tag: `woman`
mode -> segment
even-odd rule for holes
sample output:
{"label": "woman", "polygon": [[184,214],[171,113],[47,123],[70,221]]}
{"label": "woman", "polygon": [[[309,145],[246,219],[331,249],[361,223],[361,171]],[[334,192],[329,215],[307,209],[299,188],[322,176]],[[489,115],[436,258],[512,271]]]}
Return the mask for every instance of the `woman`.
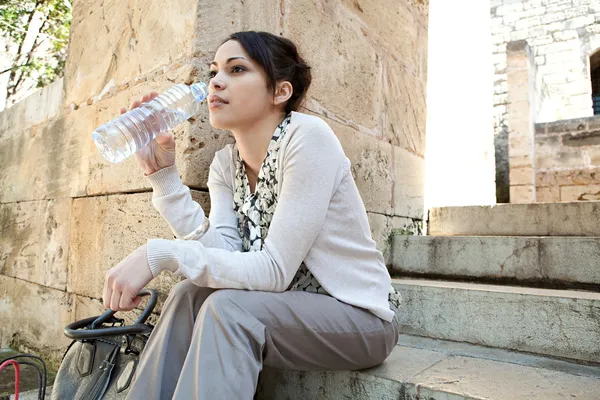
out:
{"label": "woman", "polygon": [[[215,153],[208,180],[212,208],[208,219],[181,181],[175,164],[175,145],[172,135],[164,132],[136,155],[153,188],[153,203],[180,240],[151,239],[108,272],[103,297],[105,306],[115,310],[130,310],[140,303],[137,292],[164,269],[188,278],[173,287],[143,354],[128,398],[139,399],[252,399],[262,365],[301,370],[354,370],[378,365],[389,355],[398,339],[396,313],[400,304],[381,255],[371,237],[366,212],[350,170],[350,165],[336,136],[322,119],[297,112],[311,81],[310,70],[291,41],[263,32],[241,32],[231,35],[219,48],[210,67],[209,102],[210,122],[213,127],[232,131],[236,142]],[[141,98],[146,102],[158,95],[154,92]]]}

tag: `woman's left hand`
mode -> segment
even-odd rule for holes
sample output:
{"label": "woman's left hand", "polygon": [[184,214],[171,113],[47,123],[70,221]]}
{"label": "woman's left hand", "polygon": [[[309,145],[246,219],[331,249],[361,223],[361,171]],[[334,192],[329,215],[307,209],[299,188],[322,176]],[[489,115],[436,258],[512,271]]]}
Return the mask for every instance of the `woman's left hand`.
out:
{"label": "woman's left hand", "polygon": [[148,264],[147,253],[147,245],[145,244],[138,248],[114,267],[109,270],[106,274],[103,295],[103,302],[105,307],[117,311],[129,311],[138,306],[142,298],[136,295],[154,278]]}

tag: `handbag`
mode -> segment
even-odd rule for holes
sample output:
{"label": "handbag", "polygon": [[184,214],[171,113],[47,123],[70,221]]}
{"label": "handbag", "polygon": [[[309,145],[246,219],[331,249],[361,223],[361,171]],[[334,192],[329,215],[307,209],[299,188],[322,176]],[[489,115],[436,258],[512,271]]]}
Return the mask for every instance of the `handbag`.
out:
{"label": "handbag", "polygon": [[137,321],[132,325],[124,325],[124,320],[114,317],[115,311],[109,309],[101,315],[80,320],[67,325],[64,329],[64,334],[73,340],[65,352],[55,379],[51,399],[55,400],[76,400],[125,399],[134,377],[140,356],[154,326],[145,323],[157,303],[157,295],[155,290],[146,289],[137,294],[141,296],[150,296],[148,303]]}

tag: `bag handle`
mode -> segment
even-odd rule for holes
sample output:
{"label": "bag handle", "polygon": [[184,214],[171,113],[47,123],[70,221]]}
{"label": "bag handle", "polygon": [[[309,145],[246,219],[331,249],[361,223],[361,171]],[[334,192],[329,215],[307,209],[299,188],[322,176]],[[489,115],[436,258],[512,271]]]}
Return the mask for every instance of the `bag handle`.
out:
{"label": "bag handle", "polygon": [[145,289],[138,293],[138,296],[150,296],[148,303],[137,321],[132,325],[101,328],[97,328],[109,320],[113,319],[116,312],[110,309],[106,310],[102,315],[83,319],[72,323],[68,325],[64,328],[64,335],[74,340],[91,339],[102,337],[117,336],[122,335],[147,333],[152,331],[152,327],[145,324],[145,322],[155,307],[158,299],[157,292],[153,289]]}

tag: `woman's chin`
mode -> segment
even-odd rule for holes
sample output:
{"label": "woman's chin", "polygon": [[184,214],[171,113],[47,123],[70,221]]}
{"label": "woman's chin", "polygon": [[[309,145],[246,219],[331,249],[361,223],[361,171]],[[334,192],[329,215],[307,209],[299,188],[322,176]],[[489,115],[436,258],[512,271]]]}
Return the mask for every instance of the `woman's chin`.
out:
{"label": "woman's chin", "polygon": [[218,129],[225,130],[229,130],[228,126],[231,125],[225,119],[220,116],[216,115],[215,114],[211,112],[209,115],[209,121],[212,127]]}

